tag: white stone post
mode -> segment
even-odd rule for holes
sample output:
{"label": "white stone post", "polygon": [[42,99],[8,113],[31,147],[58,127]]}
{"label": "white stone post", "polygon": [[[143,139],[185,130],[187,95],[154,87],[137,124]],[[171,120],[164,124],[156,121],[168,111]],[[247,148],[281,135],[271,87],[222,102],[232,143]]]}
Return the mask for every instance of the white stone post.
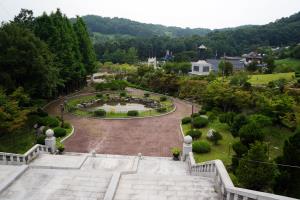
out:
{"label": "white stone post", "polygon": [[190,136],[185,136],[184,139],[183,146],[182,150],[183,148],[182,155],[182,161],[185,161],[187,156],[189,155],[189,152],[192,152],[192,137]]}
{"label": "white stone post", "polygon": [[47,136],[45,140],[45,146],[46,144],[47,148],[50,148],[51,153],[55,153],[56,149],[56,138],[52,135],[54,135],[54,133],[52,129],[48,129],[46,132],[46,136]]}

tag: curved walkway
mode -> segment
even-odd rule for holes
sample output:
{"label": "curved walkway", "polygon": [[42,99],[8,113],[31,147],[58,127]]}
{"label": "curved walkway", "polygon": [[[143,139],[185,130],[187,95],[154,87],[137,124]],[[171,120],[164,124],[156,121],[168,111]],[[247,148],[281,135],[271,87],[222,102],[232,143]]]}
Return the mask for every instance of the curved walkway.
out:
{"label": "curved walkway", "polygon": [[[170,149],[175,146],[181,147],[182,143],[182,137],[180,129],[180,120],[191,113],[191,105],[183,101],[176,99],[174,101],[177,108],[175,112],[164,116],[151,118],[123,120],[105,120],[79,117],[66,113],[65,116],[65,120],[70,122],[75,127],[75,132],[69,139],[64,142],[66,151],[73,152],[90,152],[94,150],[98,153],[105,154],[136,155],[139,153],[149,156],[171,156]],[[62,102],[62,99],[47,106],[45,109],[50,115],[59,115],[59,106]],[[144,91],[129,88],[130,92],[135,93],[140,93]]]}

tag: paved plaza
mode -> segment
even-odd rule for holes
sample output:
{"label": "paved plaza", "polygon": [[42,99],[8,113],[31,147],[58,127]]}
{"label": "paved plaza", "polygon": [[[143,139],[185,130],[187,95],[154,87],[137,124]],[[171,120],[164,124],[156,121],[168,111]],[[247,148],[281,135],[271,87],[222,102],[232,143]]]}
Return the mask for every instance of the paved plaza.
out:
{"label": "paved plaza", "polygon": [[[176,146],[179,147],[182,145],[182,135],[180,129],[180,123],[182,118],[191,114],[191,110],[192,106],[186,102],[175,99],[176,111],[165,116],[141,119],[114,120],[96,119],[75,116],[66,112],[65,116],[66,120],[70,122],[75,128],[75,134],[64,142],[67,152],[76,152],[89,153],[93,151],[103,154],[132,155],[136,155],[139,153],[149,156],[171,156],[171,148]],[[46,111],[52,115],[56,116],[60,116],[60,105],[63,101],[58,101],[46,107]],[[134,89],[130,89],[130,92],[134,94],[144,94],[144,91]]]}

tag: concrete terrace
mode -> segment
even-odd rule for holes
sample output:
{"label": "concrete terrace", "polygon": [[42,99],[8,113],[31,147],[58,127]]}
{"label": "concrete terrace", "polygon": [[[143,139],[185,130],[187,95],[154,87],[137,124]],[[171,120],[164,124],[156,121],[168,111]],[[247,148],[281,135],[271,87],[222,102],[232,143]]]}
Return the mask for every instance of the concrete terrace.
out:
{"label": "concrete terrace", "polygon": [[[69,153],[65,155],[57,155],[41,154],[38,158],[28,165],[27,170],[14,180],[0,195],[0,200],[69,200],[92,200],[109,199],[109,194],[112,190],[115,177],[122,172],[127,172],[119,176],[119,182],[115,188],[115,195],[113,199],[182,199],[217,199],[217,193],[213,190],[214,179],[196,176],[189,176],[187,173],[187,166],[185,162],[174,161],[170,158],[154,157],[142,157],[136,166],[137,156],[128,156],[106,155],[97,154],[95,158],[89,154],[73,153]],[[21,166],[0,165],[0,178],[1,182],[10,177]]]}

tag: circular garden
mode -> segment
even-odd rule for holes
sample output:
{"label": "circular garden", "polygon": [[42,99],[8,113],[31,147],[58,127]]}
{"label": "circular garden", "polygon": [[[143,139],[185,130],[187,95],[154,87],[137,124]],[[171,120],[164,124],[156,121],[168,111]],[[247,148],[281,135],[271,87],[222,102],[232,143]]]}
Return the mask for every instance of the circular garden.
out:
{"label": "circular garden", "polygon": [[130,94],[124,91],[120,92],[111,91],[105,92],[97,93],[85,96],[76,96],[68,99],[65,106],[66,106],[67,111],[78,116],[89,117],[107,118],[111,119],[116,118],[130,118],[143,117],[158,116],[162,114],[170,112],[175,109],[175,107],[172,100],[168,97],[155,94],[146,93],[142,94],[144,95]]}

